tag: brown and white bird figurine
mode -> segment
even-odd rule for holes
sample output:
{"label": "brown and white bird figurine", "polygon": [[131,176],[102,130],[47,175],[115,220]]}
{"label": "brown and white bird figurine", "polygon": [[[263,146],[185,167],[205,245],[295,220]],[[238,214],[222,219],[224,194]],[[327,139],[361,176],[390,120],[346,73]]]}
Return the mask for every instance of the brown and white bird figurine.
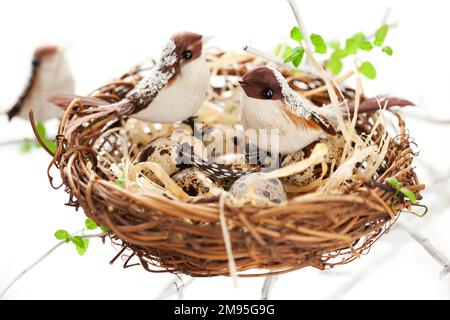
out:
{"label": "brown and white bird figurine", "polygon": [[[131,116],[140,120],[156,123],[172,123],[185,120],[194,115],[200,107],[206,96],[210,75],[210,71],[206,61],[204,50],[204,45],[210,38],[191,32],[181,32],[174,35],[164,47],[160,58],[149,74],[138,83],[136,87],[127,94],[125,98],[115,104],[109,104],[103,100],[62,95],[48,96],[49,101],[65,108],[74,98],[80,99],[83,103],[96,107],[91,111],[101,115],[116,112],[124,116]],[[94,117],[87,116],[84,121]]]}
{"label": "brown and white bird figurine", "polygon": [[[306,98],[292,90],[285,78],[278,70],[268,67],[259,67],[246,74],[240,83],[244,91],[241,98],[241,121],[245,130],[251,129],[256,130],[268,130],[272,129],[278,131],[278,151],[282,156],[302,149],[327,134],[335,135],[336,131],[334,127],[338,121],[334,106],[330,105],[319,107]],[[410,106],[414,104],[406,100],[393,97],[368,98],[362,101],[358,109],[358,113],[378,111],[381,105],[389,108],[393,106]],[[348,102],[348,108],[344,105],[338,106],[345,117],[348,112],[353,112],[353,102]],[[264,139],[264,135],[258,135],[259,141],[253,143],[263,144],[257,146],[263,149],[264,145],[270,145]]]}
{"label": "brown and white bird figurine", "polygon": [[[307,99],[294,92],[289,86],[286,80],[280,72],[274,69],[267,67],[260,67],[251,71],[244,76],[240,82],[240,84],[244,91],[241,98],[241,121],[245,130],[253,129],[257,131],[262,130],[276,130],[279,136],[278,146],[280,154],[287,154],[302,149],[321,137],[325,133],[334,135],[336,132],[328,118],[333,114],[330,109],[323,108],[319,108]],[[254,142],[264,146],[268,141],[260,141]],[[264,136],[260,135],[258,139],[264,139]]]}
{"label": "brown and white bird figurine", "polygon": [[74,80],[64,53],[64,50],[52,45],[37,48],[33,56],[31,74],[29,78],[28,83],[20,97],[13,107],[7,113],[8,119],[10,120],[17,117],[28,120],[29,111],[33,110],[35,121],[40,122],[54,118],[60,118],[63,113],[61,109],[54,106],[46,100],[46,94],[60,92],[70,94],[74,93]]}

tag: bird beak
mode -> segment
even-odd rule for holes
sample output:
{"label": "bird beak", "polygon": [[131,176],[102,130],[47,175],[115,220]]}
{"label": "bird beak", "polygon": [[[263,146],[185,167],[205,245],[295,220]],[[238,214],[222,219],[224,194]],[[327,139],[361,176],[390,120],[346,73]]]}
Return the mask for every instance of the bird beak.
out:
{"label": "bird beak", "polygon": [[202,44],[205,44],[211,40],[214,36],[210,35],[206,36],[202,36]]}

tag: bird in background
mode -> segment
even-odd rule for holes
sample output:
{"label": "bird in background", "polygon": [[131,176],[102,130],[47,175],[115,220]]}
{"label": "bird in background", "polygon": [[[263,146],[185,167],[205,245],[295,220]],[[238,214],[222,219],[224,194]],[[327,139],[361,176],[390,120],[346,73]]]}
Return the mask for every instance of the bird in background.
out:
{"label": "bird in background", "polygon": [[90,109],[91,115],[82,117],[77,120],[80,124],[93,118],[115,112],[123,116],[129,116],[144,121],[156,123],[172,123],[185,120],[196,114],[206,96],[209,83],[210,71],[206,61],[206,56],[204,52],[204,45],[211,38],[190,32],[179,32],[174,35],[163,48],[160,58],[147,76],[142,79],[121,101],[111,104],[100,99],[60,94],[47,96],[49,101],[65,109],[76,97],[86,105],[95,107]]}
{"label": "bird in background", "polygon": [[46,45],[36,49],[33,56],[31,72],[28,82],[20,97],[11,109],[7,113],[8,119],[11,120],[16,117],[28,120],[29,111],[33,110],[35,120],[38,122],[43,122],[50,119],[62,117],[63,111],[47,101],[45,96],[49,93],[62,92],[66,94],[71,94],[74,92],[75,82],[65,55],[64,49],[58,47],[53,45]]}
{"label": "bird in background", "polygon": [[[318,140],[326,134],[336,135],[335,125],[337,121],[337,115],[335,109],[332,105],[326,105],[322,107],[318,107],[309,100],[292,90],[285,78],[278,70],[268,67],[259,67],[247,73],[240,82],[243,92],[241,99],[241,121],[245,130],[253,129],[257,131],[270,129],[278,131],[278,142],[277,149],[280,154],[284,155],[298,151]],[[375,99],[369,99],[363,102],[358,109],[359,113],[375,111],[386,102],[388,107],[413,105],[411,102],[397,98],[389,98],[379,102]],[[258,135],[258,141],[250,141],[264,150],[264,146],[270,146],[270,142],[265,140],[270,136]],[[349,102],[349,111],[345,105],[338,106],[344,115],[353,111],[353,105]]]}

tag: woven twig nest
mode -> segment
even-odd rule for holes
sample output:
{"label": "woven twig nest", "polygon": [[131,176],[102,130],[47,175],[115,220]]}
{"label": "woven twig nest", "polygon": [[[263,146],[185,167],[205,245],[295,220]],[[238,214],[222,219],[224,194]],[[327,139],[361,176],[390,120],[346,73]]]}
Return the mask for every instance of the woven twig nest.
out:
{"label": "woven twig nest", "polygon": [[[74,100],[67,110],[61,123],[58,150],[51,164],[59,168],[62,179],[70,198],[68,205],[82,208],[85,214],[101,225],[110,229],[113,241],[122,248],[116,258],[122,255],[128,257],[124,265],[128,267],[135,258],[147,271],[162,272],[178,272],[194,276],[210,276],[227,275],[237,272],[243,276],[255,276],[284,273],[310,266],[321,269],[347,263],[367,252],[375,241],[387,231],[402,211],[412,209],[413,203],[384,182],[387,177],[394,177],[418,196],[425,186],[420,184],[412,167],[413,153],[410,139],[401,116],[393,112],[397,133],[388,133],[384,120],[377,113],[365,114],[358,116],[352,140],[351,132],[339,137],[344,142],[337,159],[326,158],[326,141],[319,142],[303,150],[301,156],[290,160],[296,166],[300,178],[308,174],[301,185],[294,186],[292,176],[282,179],[287,195],[287,201],[275,203],[250,195],[242,199],[236,199],[217,184],[204,194],[192,197],[181,187],[158,164],[138,162],[143,150],[157,138],[185,130],[181,125],[155,125],[143,123],[133,119],[124,119],[112,114],[92,120],[67,134],[67,127],[74,123],[85,106]],[[213,72],[212,85],[199,117],[209,128],[223,126],[235,129],[239,124],[238,81],[250,68],[265,63],[253,56],[219,52],[210,55],[209,61]],[[91,95],[112,102],[120,100],[142,77],[145,68],[137,67],[117,80],[98,89]],[[323,83],[319,78],[308,75],[295,75],[284,69],[284,74],[292,87],[319,105],[329,102],[328,94],[322,89]],[[342,88],[345,98],[352,100],[355,95],[354,89]]]}

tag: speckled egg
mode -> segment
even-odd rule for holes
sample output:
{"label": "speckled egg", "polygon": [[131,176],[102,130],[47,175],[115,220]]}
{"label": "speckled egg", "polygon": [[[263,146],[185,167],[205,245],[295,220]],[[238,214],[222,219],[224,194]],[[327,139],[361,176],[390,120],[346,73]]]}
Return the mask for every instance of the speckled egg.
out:
{"label": "speckled egg", "polygon": [[182,124],[178,124],[173,130],[172,135],[185,135],[192,136],[193,134],[193,132],[192,127],[184,123],[180,123]]}
{"label": "speckled egg", "polygon": [[[328,152],[325,158],[326,163],[330,166],[335,161],[335,166],[339,165],[345,143],[344,137],[340,135],[335,136],[326,136],[328,137],[312,144],[303,149],[288,155],[284,159],[281,166],[285,167],[289,165],[303,160],[309,156],[312,150],[317,143],[324,143],[328,148]],[[320,177],[322,173],[322,168],[320,164],[314,167],[310,167],[303,171],[288,177],[282,178],[283,183],[299,187],[308,186],[312,182]]]}
{"label": "speckled egg", "polygon": [[244,132],[233,128],[222,125],[211,128],[209,128],[204,131],[203,138],[204,143],[207,148],[209,157],[213,159],[219,156],[229,153],[244,153],[245,151],[246,138]]}
{"label": "speckled egg", "polygon": [[[256,180],[254,187],[254,194],[267,199],[274,203],[279,204],[283,203],[287,200],[287,196],[282,183],[279,179],[272,179],[268,180]],[[237,198],[241,198],[245,197],[248,193],[248,189],[249,185],[253,180],[258,173],[251,173],[243,176],[234,182],[229,192]]]}
{"label": "speckled egg", "polygon": [[232,168],[237,169],[248,169],[252,168],[252,164],[251,166],[246,160],[246,158],[245,154],[237,153],[239,154],[227,154],[221,155],[215,158],[214,162],[218,164],[230,165]]}
{"label": "speckled egg", "polygon": [[[139,157],[139,162],[153,162],[158,164],[165,170],[168,175],[171,175],[179,170],[175,161],[171,154],[176,151],[176,147],[178,146],[178,142],[173,140],[169,137],[164,137],[157,139],[144,148]],[[147,177],[153,181],[158,182],[156,177],[154,176],[152,172],[148,170],[144,170],[143,172]]]}
{"label": "speckled egg", "polygon": [[202,196],[207,195],[211,190],[212,185],[213,186],[218,188],[219,184],[208,177],[204,173],[198,169],[192,167],[180,171],[174,174],[172,178],[177,184],[180,187],[189,195],[193,197]]}
{"label": "speckled egg", "polygon": [[190,146],[194,148],[194,154],[201,158],[206,159],[207,157],[207,150],[202,141],[196,137],[191,135],[188,135],[180,133],[173,133],[171,136],[172,140],[176,141],[178,143],[177,144],[181,145],[186,143],[190,145]]}

